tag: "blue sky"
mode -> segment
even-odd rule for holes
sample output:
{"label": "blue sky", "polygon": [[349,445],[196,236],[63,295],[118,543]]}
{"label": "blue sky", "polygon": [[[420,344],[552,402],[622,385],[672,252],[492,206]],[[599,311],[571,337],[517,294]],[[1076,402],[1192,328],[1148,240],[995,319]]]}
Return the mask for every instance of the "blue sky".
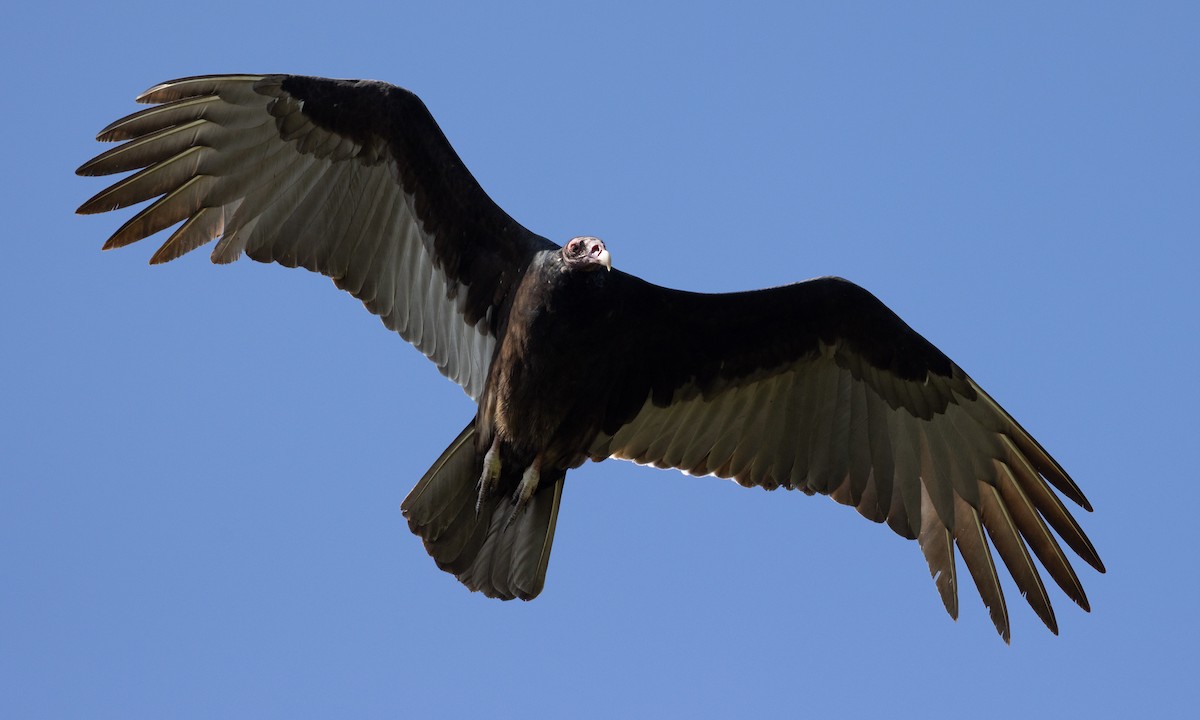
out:
{"label": "blue sky", "polygon": [[[143,3],[8,9],[0,40],[7,81],[3,94],[5,261],[0,419],[0,717],[253,717],[649,717],[807,714],[814,717],[1184,716],[1196,703],[1195,544],[1198,266],[1200,11],[1194,3],[795,3],[645,7],[625,4],[291,3],[273,10],[220,1],[190,7]],[[917,547],[831,501],[610,462],[574,470],[566,488],[545,593],[533,603],[500,603],[469,592],[433,565],[398,513],[402,497],[475,411],[466,395],[325,278],[245,261],[218,269],[200,252],[163,267],[147,268],[152,243],[101,254],[100,244],[128,216],[74,217],[73,209],[102,186],[71,172],[99,150],[94,132],[135,108],[133,96],[162,79],[213,72],[287,72],[385,79],[420,93],[482,186],[521,223],[555,240],[591,233],[605,238],[618,267],[664,285],[704,291],[747,289],[836,273],[869,288],[973,375],[1069,469],[1097,510],[1080,518],[1110,570],[1104,577],[1076,563],[1094,609],[1086,615],[1053,589],[1062,636],[1051,636],[1008,583],[1014,644],[1002,644],[968,584],[957,624],[945,615]]]}

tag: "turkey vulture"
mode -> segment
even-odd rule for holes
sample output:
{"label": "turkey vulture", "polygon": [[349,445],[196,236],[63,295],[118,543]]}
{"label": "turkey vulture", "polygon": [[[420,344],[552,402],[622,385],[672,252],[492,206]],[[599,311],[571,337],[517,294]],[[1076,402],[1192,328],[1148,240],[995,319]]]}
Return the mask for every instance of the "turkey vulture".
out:
{"label": "turkey vulture", "polygon": [[961,369],[866,290],[832,276],[753,292],[703,294],[663,288],[612,268],[606,244],[594,237],[573,237],[563,248],[516,223],[483,192],[416,95],[385,83],[283,75],[223,75],[184,78],[157,85],[136,98],[153,106],[106,126],[97,139],[124,142],[78,168],[80,176],[136,171],[83,203],[80,214],[103,212],[158,198],[118,229],[103,247],[118,248],[177,225],[149,262],[168,262],[217,238],[211,260],[225,264],[241,257],[322,272],[418,349],[479,404],[477,413],[401,504],[403,513],[439,567],[490,597],[532,599],[542,591],[566,472],[588,460],[618,459],[735,480],[742,485],[825,494],[919,544],[948,613],[957,616],[956,546],[1000,634],[1008,642],[1009,620],[989,542],[1040,619],[1057,634],[1054,612],[1029,550],[1070,599],[1089,610],[1081,583],[1051,530],[1092,567],[1105,571],[1091,543],[1054,490],[1090,511],[1090,503],[1060,465]]}

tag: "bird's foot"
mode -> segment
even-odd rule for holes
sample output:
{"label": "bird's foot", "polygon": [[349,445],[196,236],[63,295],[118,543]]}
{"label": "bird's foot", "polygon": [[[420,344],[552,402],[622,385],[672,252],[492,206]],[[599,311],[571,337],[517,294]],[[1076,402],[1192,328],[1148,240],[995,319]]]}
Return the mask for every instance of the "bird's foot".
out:
{"label": "bird's foot", "polygon": [[485,455],[483,461],[483,468],[478,485],[479,489],[476,506],[476,513],[480,511],[483,501],[494,493],[500,477],[501,464],[498,445],[498,441],[493,443]]}
{"label": "bird's foot", "polygon": [[525,470],[513,499],[515,506],[505,524],[505,530],[521,514],[535,493],[539,484],[540,474],[535,463]]}

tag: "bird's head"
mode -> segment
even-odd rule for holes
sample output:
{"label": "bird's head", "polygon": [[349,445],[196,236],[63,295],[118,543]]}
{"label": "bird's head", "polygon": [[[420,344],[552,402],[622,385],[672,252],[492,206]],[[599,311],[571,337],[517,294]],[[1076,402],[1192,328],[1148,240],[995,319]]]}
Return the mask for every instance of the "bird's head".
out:
{"label": "bird's head", "polygon": [[592,271],[602,267],[611,272],[611,257],[604,244],[599,238],[588,236],[572,238],[562,250],[562,257],[565,265],[568,269],[575,270]]}

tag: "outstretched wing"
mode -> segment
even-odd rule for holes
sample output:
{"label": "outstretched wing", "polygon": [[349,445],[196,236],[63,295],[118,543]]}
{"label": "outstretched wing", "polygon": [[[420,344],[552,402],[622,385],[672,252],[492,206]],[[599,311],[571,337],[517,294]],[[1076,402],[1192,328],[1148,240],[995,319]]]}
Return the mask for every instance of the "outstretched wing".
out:
{"label": "outstretched wing", "polygon": [[157,105],[112,123],[97,136],[100,141],[125,141],[78,168],[79,175],[102,175],[139,170],[92,197],[77,210],[85,214],[112,210],[159,197],[125,224],[106,242],[105,249],[124,246],[184,221],[152,256],[151,263],[167,262],[219,237],[211,259],[230,263],[244,253],[254,260],[304,268],[329,276],[429,358],[474,399],[481,395],[506,299],[536,251],[557,246],[516,223],[486,195],[456,154],[421,101],[411,92],[383,83],[281,75],[223,75],[187,78],[156,85],[137,99]]}
{"label": "outstretched wing", "polygon": [[919,543],[949,614],[957,617],[956,545],[1002,637],[1009,639],[1009,622],[989,539],[1034,610],[1054,633],[1058,631],[1052,608],[1027,546],[1067,595],[1086,610],[1089,606],[1081,584],[1047,523],[1077,554],[1102,573],[1104,568],[1093,546],[1050,486],[1088,510],[1092,508],[1071,478],[1020,425],[957,366],[868,292],[840,278],[824,278],[768,290],[722,295],[704,295],[664,289],[622,274],[613,321],[622,328],[602,430],[589,450],[593,460],[615,457],[700,475],[713,474],[746,485],[825,494]]}

